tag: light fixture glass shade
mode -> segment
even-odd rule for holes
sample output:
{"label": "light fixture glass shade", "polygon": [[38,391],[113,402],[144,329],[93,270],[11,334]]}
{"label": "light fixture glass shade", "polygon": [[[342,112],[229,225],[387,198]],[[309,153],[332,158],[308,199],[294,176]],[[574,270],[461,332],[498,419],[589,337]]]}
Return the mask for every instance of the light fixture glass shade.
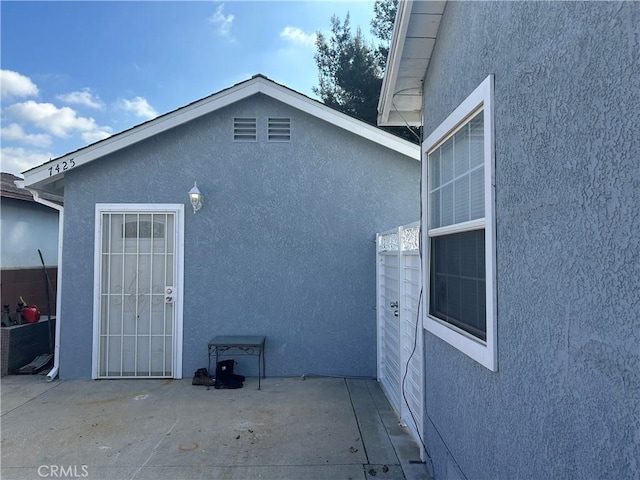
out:
{"label": "light fixture glass shade", "polygon": [[194,186],[189,192],[189,196],[191,204],[195,213],[202,208],[203,201],[203,197],[201,193],[197,187],[197,183],[194,181]]}

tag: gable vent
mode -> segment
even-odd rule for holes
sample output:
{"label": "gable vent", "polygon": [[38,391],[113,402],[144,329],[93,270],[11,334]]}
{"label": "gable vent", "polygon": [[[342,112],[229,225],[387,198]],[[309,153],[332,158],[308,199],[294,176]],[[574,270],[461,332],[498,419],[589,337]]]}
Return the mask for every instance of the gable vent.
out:
{"label": "gable vent", "polygon": [[268,118],[268,141],[290,141],[291,137],[291,122],[290,118]]}
{"label": "gable vent", "polygon": [[257,141],[257,122],[256,118],[238,117],[234,119],[234,141]]}

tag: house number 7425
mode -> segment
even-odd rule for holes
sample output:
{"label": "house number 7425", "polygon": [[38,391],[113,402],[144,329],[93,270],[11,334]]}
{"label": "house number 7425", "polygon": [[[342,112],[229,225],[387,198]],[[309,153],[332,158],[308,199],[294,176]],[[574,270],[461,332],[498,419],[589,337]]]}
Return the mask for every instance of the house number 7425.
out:
{"label": "house number 7425", "polygon": [[60,173],[61,171],[65,171],[75,167],[76,163],[73,159],[68,160],[70,161],[63,161],[59,163],[58,163],[54,166],[49,167],[49,176],[52,176],[54,172],[56,173]]}

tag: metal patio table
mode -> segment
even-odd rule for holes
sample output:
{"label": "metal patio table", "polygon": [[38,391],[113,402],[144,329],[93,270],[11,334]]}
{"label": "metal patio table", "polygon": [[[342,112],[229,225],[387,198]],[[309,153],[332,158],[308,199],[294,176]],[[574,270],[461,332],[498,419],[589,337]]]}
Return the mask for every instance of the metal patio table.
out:
{"label": "metal patio table", "polygon": [[261,377],[265,379],[265,361],[264,356],[265,336],[242,336],[228,335],[226,336],[216,336],[208,342],[208,371],[211,372],[211,358],[215,355],[215,365],[217,366],[219,356],[229,356],[228,350],[237,351],[244,355],[253,355],[258,357],[258,390],[261,389],[260,381]]}

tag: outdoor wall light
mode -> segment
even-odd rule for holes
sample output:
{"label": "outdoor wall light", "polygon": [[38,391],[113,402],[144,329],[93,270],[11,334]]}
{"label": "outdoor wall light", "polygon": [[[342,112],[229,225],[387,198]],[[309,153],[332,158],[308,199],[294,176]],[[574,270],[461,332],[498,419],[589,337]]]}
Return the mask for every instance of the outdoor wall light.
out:
{"label": "outdoor wall light", "polygon": [[189,192],[189,196],[191,204],[195,213],[202,208],[203,202],[203,196],[197,187],[197,183],[194,181],[194,186]]}

